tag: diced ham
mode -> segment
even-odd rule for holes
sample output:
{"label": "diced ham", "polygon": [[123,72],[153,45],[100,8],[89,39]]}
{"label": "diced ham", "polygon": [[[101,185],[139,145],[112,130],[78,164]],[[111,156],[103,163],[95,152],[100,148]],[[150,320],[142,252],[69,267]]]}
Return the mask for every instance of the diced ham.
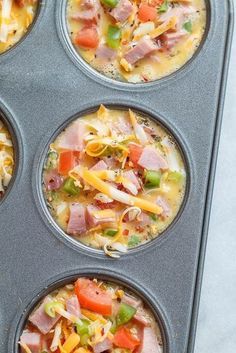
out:
{"label": "diced ham", "polygon": [[82,0],[80,3],[81,6],[88,9],[94,8],[98,9],[100,6],[100,4],[98,0]]}
{"label": "diced ham", "polygon": [[96,53],[96,58],[102,60],[109,61],[114,60],[117,55],[117,52],[114,50],[110,48],[105,45],[101,45],[97,48]]}
{"label": "diced ham", "polygon": [[150,326],[150,320],[148,318],[144,309],[140,307],[139,309],[138,307],[136,314],[134,315],[134,319],[140,324],[144,326]]}
{"label": "diced ham", "polygon": [[176,32],[166,33],[161,36],[161,40],[163,44],[166,49],[170,49],[178,43],[182,38],[186,36],[186,32],[184,31],[180,31]]}
{"label": "diced ham", "polygon": [[32,353],[40,353],[41,349],[41,336],[39,333],[33,332],[23,332],[23,333],[20,338],[20,342],[24,343],[29,348]]}
{"label": "diced ham", "polygon": [[107,338],[101,342],[97,343],[93,348],[94,353],[101,353],[109,350],[112,349],[112,343],[110,339]]}
{"label": "diced ham", "polygon": [[60,318],[60,315],[56,314],[57,315],[53,318],[47,315],[44,309],[45,305],[46,304],[51,302],[53,300],[48,296],[47,296],[39,307],[30,315],[29,320],[33,325],[37,327],[42,334],[47,334],[54,326]]}
{"label": "diced ham", "polygon": [[107,164],[102,160],[101,160],[95,164],[91,169],[90,167],[90,171],[96,171],[103,170],[107,170],[108,168]]}
{"label": "diced ham", "polygon": [[132,170],[127,170],[129,171],[125,171],[123,174],[124,177],[134,184],[137,189],[138,190],[142,189],[141,188],[140,182],[138,178]]}
{"label": "diced ham", "polygon": [[117,22],[125,22],[131,14],[133,10],[133,8],[132,3],[128,0],[120,0],[118,4],[110,13],[111,16],[114,17]]}
{"label": "diced ham", "polygon": [[103,161],[107,164],[108,168],[113,169],[115,169],[119,167],[119,163],[115,158],[111,157],[103,157]]}
{"label": "diced ham", "polygon": [[163,218],[168,217],[169,217],[171,213],[171,210],[169,205],[163,197],[159,196],[158,197],[156,201],[156,202],[163,210],[162,214],[161,214]]}
{"label": "diced ham", "polygon": [[150,225],[151,221],[151,219],[149,215],[144,212],[140,212],[142,213],[138,216],[138,219],[139,225],[144,227],[145,226]]}
{"label": "diced ham", "polygon": [[70,214],[69,221],[67,227],[67,233],[71,234],[72,235],[82,234],[86,232],[87,229],[86,224],[85,208],[81,205],[77,203],[74,203],[70,205]]}
{"label": "diced ham", "polygon": [[148,37],[143,37],[143,38],[139,40],[136,46],[128,51],[125,55],[124,57],[127,62],[132,65],[133,64],[134,64],[139,60],[147,56],[153,52],[158,49],[158,45]]}
{"label": "diced ham", "polygon": [[85,21],[89,21],[96,20],[98,15],[98,11],[100,7],[100,2],[97,0],[83,0],[80,2],[81,10],[72,15],[71,18],[77,21],[81,21],[79,20]]}
{"label": "diced ham", "polygon": [[86,10],[76,12],[73,16],[71,16],[72,19],[78,21],[82,20],[83,21],[91,21],[96,19],[97,17],[97,12],[94,8]]}
{"label": "diced ham", "polygon": [[53,190],[58,190],[61,186],[63,182],[63,181],[62,177],[58,174],[57,170],[51,170],[44,173],[44,182],[45,186],[48,191]]}
{"label": "diced ham", "polygon": [[145,327],[143,332],[143,336],[142,345],[140,351],[140,353],[162,353],[162,350],[157,339],[157,336],[153,328],[149,327]]}
{"label": "diced ham", "polygon": [[157,171],[161,169],[164,170],[168,169],[168,165],[165,159],[158,153],[154,147],[152,147],[148,146],[144,148],[142,153],[138,161],[138,164],[142,167],[148,170],[150,170]]}
{"label": "diced ham", "polygon": [[84,143],[85,125],[80,121],[76,121],[67,128],[66,129],[60,136],[58,140],[57,147],[69,150],[82,151],[84,147]]}
{"label": "diced ham", "polygon": [[134,132],[133,131],[131,124],[120,117],[120,118],[117,119],[117,121],[112,123],[112,125],[111,129],[113,129],[118,133],[126,135],[130,135]]}
{"label": "diced ham", "polygon": [[78,319],[81,315],[80,306],[78,299],[76,295],[72,295],[71,297],[66,300],[66,310],[71,314],[77,317]]}
{"label": "diced ham", "polygon": [[122,297],[122,302],[131,306],[137,309],[142,306],[142,300],[126,294]]}
{"label": "diced ham", "polygon": [[91,227],[95,227],[100,224],[108,223],[112,223],[116,222],[116,219],[114,211],[113,210],[114,217],[113,215],[108,217],[99,217],[94,213],[97,212],[104,212],[107,210],[102,210],[96,206],[90,205],[88,206],[87,207],[87,217],[88,225]]}

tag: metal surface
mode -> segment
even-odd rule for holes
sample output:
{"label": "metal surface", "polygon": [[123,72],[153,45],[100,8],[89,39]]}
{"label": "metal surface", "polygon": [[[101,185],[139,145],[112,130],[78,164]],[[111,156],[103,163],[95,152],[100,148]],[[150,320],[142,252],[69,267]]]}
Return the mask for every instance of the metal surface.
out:
{"label": "metal surface", "polygon": [[[1,302],[0,315],[0,352],[16,353],[15,344],[22,322],[19,323],[24,308],[29,308],[35,296],[51,283],[64,278],[66,273],[75,274],[89,268],[87,272],[110,278],[114,274],[115,278],[129,284],[143,293],[160,316],[160,320],[164,320],[168,344],[166,348],[168,353],[179,353],[192,352],[205,247],[222,111],[229,49],[232,30],[232,5],[227,1],[211,0],[210,23],[208,34],[200,51],[183,69],[167,78],[149,85],[120,85],[102,78],[91,70],[75,65],[71,59],[58,26],[60,22],[58,17],[61,0],[53,1],[48,0],[44,2],[34,27],[22,42],[15,48],[0,57],[0,99],[3,112],[11,125],[17,142],[17,171],[16,176],[8,193],[0,205],[0,266],[1,270],[0,291]],[[186,156],[190,171],[189,175],[190,185],[186,204],[177,220],[160,239],[154,240],[150,245],[131,252],[119,260],[113,260],[76,246],[69,246],[69,242],[57,233],[44,213],[38,190],[38,184],[41,156],[53,134],[71,117],[100,103],[127,104],[150,113],[155,117],[160,116],[165,124],[178,138]]]}

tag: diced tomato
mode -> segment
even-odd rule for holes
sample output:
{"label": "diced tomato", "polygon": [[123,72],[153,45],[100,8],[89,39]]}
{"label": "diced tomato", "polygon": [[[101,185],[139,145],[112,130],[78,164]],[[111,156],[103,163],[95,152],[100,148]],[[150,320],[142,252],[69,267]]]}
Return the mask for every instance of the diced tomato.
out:
{"label": "diced tomato", "polygon": [[122,234],[125,236],[128,236],[129,234],[129,230],[128,229],[124,229]]}
{"label": "diced tomato", "polygon": [[103,315],[108,316],[112,315],[112,299],[111,295],[99,287],[98,287],[96,283],[88,279],[83,278],[79,278],[75,284],[75,292],[82,308],[88,309],[95,312]]}
{"label": "diced tomato", "polygon": [[97,30],[95,26],[87,27],[82,28],[77,34],[75,38],[75,44],[84,48],[97,48],[99,44],[99,38]]}
{"label": "diced tomato", "polygon": [[114,336],[113,342],[114,344],[115,345],[120,348],[130,349],[132,351],[137,347],[140,345],[140,340],[135,337],[131,334],[130,330],[124,327],[118,329]]}
{"label": "diced tomato", "polygon": [[138,11],[138,17],[142,22],[153,21],[156,19],[157,15],[157,9],[155,7],[147,5],[148,4],[141,4]]}
{"label": "diced tomato", "polygon": [[73,151],[67,150],[69,151],[64,151],[60,153],[59,158],[58,170],[59,174],[66,175],[70,170],[74,168],[76,164],[76,160],[78,159],[78,153],[80,152]]}
{"label": "diced tomato", "polygon": [[128,147],[129,147],[129,158],[134,165],[135,166],[137,166],[137,163],[141,155],[143,150],[142,146],[132,143],[130,143]]}

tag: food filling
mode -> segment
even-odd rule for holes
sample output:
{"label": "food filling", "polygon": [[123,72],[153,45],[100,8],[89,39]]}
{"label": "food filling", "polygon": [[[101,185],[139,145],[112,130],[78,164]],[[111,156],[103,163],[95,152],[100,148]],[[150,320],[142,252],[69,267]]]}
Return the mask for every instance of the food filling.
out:
{"label": "food filling", "polygon": [[39,0],[0,0],[0,53],[3,53],[19,41],[23,36],[26,32],[28,28],[31,24],[35,16]]}
{"label": "food filling", "polygon": [[141,299],[117,285],[94,279],[80,278],[75,283],[67,285],[55,291],[43,299],[35,310],[30,315],[20,338],[19,344],[21,348],[21,353],[124,353],[130,353],[134,352],[147,353],[163,353],[160,329],[151,311]]}
{"label": "food filling", "polygon": [[120,252],[126,252],[128,248],[132,248],[149,241],[164,231],[177,215],[184,197],[186,180],[185,168],[181,153],[172,136],[161,126],[155,121],[132,111],[108,109],[102,106],[96,112],[80,117],[69,125],[51,144],[44,164],[43,179],[43,189],[48,207],[53,217],[64,232],[87,245],[99,249],[103,249],[107,255],[118,257]]}
{"label": "food filling", "polygon": [[68,0],[67,15],[68,29],[72,43],[80,55],[94,68],[109,77],[117,80],[135,83],[152,81],[168,75],[174,72],[184,65],[194,54],[202,39],[206,24],[206,8],[204,0],[78,0]]}
{"label": "food filling", "polygon": [[12,177],[14,165],[14,157],[12,141],[9,133],[6,127],[3,123],[1,119],[0,120],[0,201],[3,196],[9,184]]}

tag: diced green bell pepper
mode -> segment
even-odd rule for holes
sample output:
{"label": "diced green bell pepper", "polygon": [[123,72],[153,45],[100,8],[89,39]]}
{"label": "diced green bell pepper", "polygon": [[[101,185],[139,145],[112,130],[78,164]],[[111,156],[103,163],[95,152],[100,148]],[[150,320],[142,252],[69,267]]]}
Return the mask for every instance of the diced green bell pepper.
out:
{"label": "diced green bell pepper", "polygon": [[105,229],[103,233],[105,235],[103,236],[108,236],[112,237],[116,235],[118,232],[118,230],[116,229]]}
{"label": "diced green bell pepper", "polygon": [[192,22],[190,21],[186,22],[183,24],[183,27],[187,32],[192,33]]}
{"label": "diced green bell pepper", "polygon": [[107,35],[107,44],[109,47],[113,49],[117,49],[119,47],[121,36],[121,29],[117,26],[109,25]]}
{"label": "diced green bell pepper", "polygon": [[168,181],[179,182],[181,181],[183,176],[180,172],[174,171],[173,172],[169,172],[167,178]]}
{"label": "diced green bell pepper", "polygon": [[158,216],[155,214],[151,213],[150,216],[150,217],[153,221],[157,221],[158,220]]}
{"label": "diced green bell pepper", "polygon": [[116,319],[117,325],[120,326],[130,321],[136,313],[137,312],[136,308],[133,307],[125,303],[121,303],[119,309]]}
{"label": "diced green bell pepper", "polygon": [[140,242],[140,238],[136,235],[132,235],[129,240],[128,243],[128,245],[129,247],[133,247],[139,244]]}
{"label": "diced green bell pepper", "polygon": [[147,171],[145,175],[145,187],[147,188],[151,188],[160,187],[161,175],[161,173],[157,171]]}
{"label": "diced green bell pepper", "polygon": [[68,177],[65,181],[63,186],[63,190],[70,195],[76,196],[77,195],[80,193],[80,188],[75,185],[74,180],[73,178]]}
{"label": "diced green bell pepper", "polygon": [[118,5],[119,0],[101,0],[101,3],[106,6],[110,8],[112,8],[116,7],[117,3]]}
{"label": "diced green bell pepper", "polygon": [[168,0],[164,0],[164,1],[160,7],[159,7],[158,11],[159,13],[163,13],[167,12],[169,4],[168,5]]}

